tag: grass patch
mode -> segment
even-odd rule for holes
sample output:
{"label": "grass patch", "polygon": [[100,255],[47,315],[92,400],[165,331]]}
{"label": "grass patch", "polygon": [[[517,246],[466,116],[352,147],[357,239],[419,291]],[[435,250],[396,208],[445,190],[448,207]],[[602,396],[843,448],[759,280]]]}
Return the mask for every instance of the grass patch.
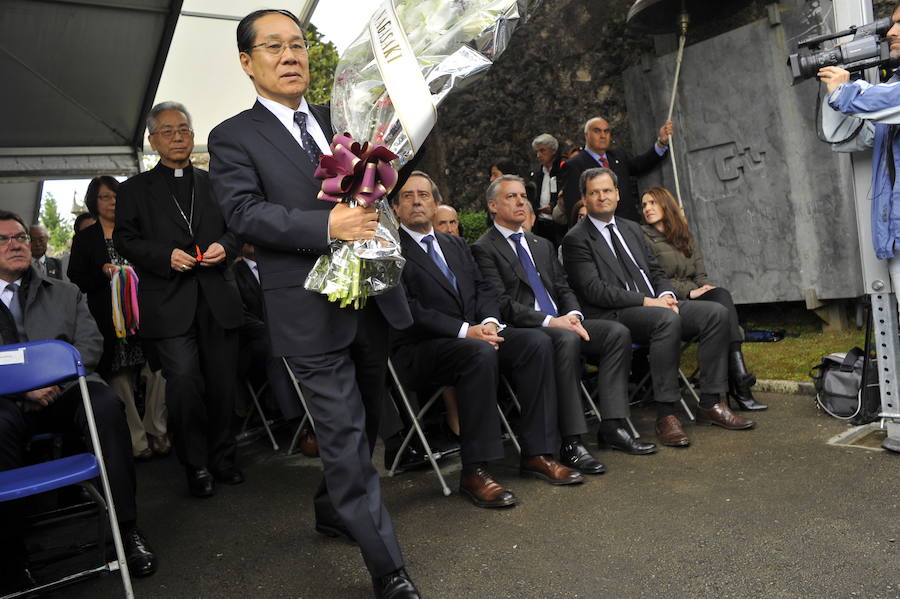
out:
{"label": "grass patch", "polygon": [[[820,361],[823,355],[836,352],[845,352],[854,346],[863,347],[865,339],[865,328],[847,331],[823,333],[818,318],[800,303],[746,306],[738,307],[742,325],[749,329],[786,330],[790,336],[778,342],[762,343],[744,343],[743,350],[747,367],[761,379],[771,379],[810,382],[809,370]],[[683,372],[690,374],[697,368],[697,344],[693,344],[683,353],[681,364]]]}

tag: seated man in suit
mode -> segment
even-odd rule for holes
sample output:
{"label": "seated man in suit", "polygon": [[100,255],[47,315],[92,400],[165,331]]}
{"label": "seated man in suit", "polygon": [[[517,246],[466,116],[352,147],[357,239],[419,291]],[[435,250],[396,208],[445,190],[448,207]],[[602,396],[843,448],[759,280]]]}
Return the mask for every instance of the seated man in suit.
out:
{"label": "seated man in suit", "polygon": [[637,455],[655,453],[656,445],[637,441],[624,424],[629,412],[627,387],[631,356],[631,338],[628,328],[617,322],[598,319],[585,320],[575,295],[569,286],[552,244],[540,236],[522,233],[528,213],[528,200],[523,180],[515,175],[504,175],[490,183],[485,197],[495,222],[471,248],[484,278],[495,286],[500,295],[500,307],[503,320],[513,326],[534,328],[548,335],[553,340],[559,427],[563,442],[560,451],[560,462],[585,474],[599,474],[605,471],[604,465],[594,458],[581,442],[581,437],[588,429],[584,416],[580,386],[582,368],[581,353],[599,363],[598,391],[603,420],[598,435],[598,444]]}
{"label": "seated man in suit", "polygon": [[[136,524],[135,475],[130,436],[123,402],[94,371],[102,353],[103,340],[95,321],[89,312],[85,298],[76,285],[43,275],[33,263],[27,230],[22,219],[13,213],[0,209],[0,345],[51,339],[65,340],[79,350],[87,373],[88,386],[107,472],[131,575],[136,577],[147,576],[155,572],[157,560]],[[27,392],[20,396],[0,397],[0,472],[25,465],[25,446],[34,433],[74,431],[89,437],[88,427],[77,382],[70,382]],[[0,504],[0,522],[4,523],[0,536],[0,595],[31,584],[21,532],[23,519],[16,502]]]}
{"label": "seated man in suit", "polygon": [[414,322],[412,327],[398,333],[394,345],[394,357],[404,383],[415,389],[434,384],[456,386],[459,405],[462,470],[460,491],[480,507],[501,507],[515,504],[516,498],[492,478],[486,468],[486,463],[503,457],[499,419],[496,409],[496,393],[500,371],[509,378],[517,393],[522,406],[521,431],[523,450],[520,472],[560,486],[584,481],[581,474],[555,461],[551,455],[555,447],[557,422],[550,338],[530,329],[502,328],[499,321],[500,313],[493,287],[483,279],[464,241],[452,235],[434,232],[432,223],[437,204],[435,186],[428,174],[414,170],[394,198],[394,207],[401,223],[402,252],[407,261],[403,271],[403,280]]}
{"label": "seated man in suit", "polygon": [[572,228],[563,241],[563,253],[566,272],[587,317],[615,320],[627,326],[635,343],[649,345],[649,359],[654,397],[658,405],[656,432],[663,445],[686,447],[690,443],[675,413],[675,406],[680,397],[678,371],[682,340],[699,339],[700,386],[701,390],[697,421],[733,430],[754,428],[755,422],[733,413],[721,399],[721,394],[727,391],[727,362],[729,335],[727,310],[719,304],[689,300],[678,302],[671,284],[657,264],[637,223],[614,216],[619,199],[616,174],[611,169],[593,168],[582,172],[580,183],[581,194],[589,216]]}

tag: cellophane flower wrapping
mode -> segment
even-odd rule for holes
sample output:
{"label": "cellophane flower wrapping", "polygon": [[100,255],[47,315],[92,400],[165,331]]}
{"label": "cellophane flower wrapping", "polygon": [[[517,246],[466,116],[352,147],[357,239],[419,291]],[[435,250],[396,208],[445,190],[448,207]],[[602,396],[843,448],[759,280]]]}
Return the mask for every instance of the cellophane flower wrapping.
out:
{"label": "cellophane flower wrapping", "polygon": [[399,283],[405,261],[401,253],[398,225],[392,210],[384,198],[376,202],[379,218],[373,240],[337,241],[332,243],[331,253],[320,257],[308,275],[305,284],[305,288],[325,294],[330,301],[339,303],[341,307],[362,308],[368,297],[382,294]]}
{"label": "cellophane flower wrapping", "polygon": [[[487,70],[506,49],[513,31],[540,5],[541,0],[385,0],[385,4],[392,2],[431,94],[434,105],[438,106],[451,92],[471,83]],[[339,59],[331,101],[332,120],[336,131],[347,131],[356,139],[384,145],[399,156],[397,166],[402,166],[414,156],[415,152],[395,111],[375,58],[369,34],[366,29],[347,49]]]}

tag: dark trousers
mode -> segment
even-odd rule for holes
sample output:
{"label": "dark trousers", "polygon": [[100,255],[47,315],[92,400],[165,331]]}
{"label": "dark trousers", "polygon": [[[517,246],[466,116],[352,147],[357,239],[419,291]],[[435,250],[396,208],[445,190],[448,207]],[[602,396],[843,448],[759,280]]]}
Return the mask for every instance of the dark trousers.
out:
{"label": "dark trousers", "polygon": [[553,453],[557,443],[557,406],[554,399],[555,383],[552,342],[549,337],[534,329],[518,329],[509,327],[500,333],[504,340],[498,351],[482,340],[441,338],[401,345],[394,350],[395,362],[405,386],[412,390],[444,385],[456,387],[460,418],[461,460],[465,464],[492,461],[503,457],[503,449],[500,437],[500,424],[496,406],[499,375],[503,372],[515,390],[522,408],[521,437],[524,454],[531,455]]}
{"label": "dark trousers", "polygon": [[[101,447],[119,523],[132,524],[136,519],[135,491],[136,487],[130,435],[126,420],[123,402],[103,383],[87,382]],[[39,411],[23,412],[12,399],[0,398],[0,471],[24,466],[24,448],[31,435],[43,432],[69,433],[74,432],[83,436],[89,444],[90,435],[81,396],[77,384],[64,393],[51,405]],[[0,504],[0,566],[0,574],[4,574],[4,566],[23,565],[24,554],[21,506],[16,502]]]}
{"label": "dark trousers", "polygon": [[293,388],[281,357],[272,357],[265,324],[258,320],[243,324],[239,330],[239,339],[238,378],[242,393],[246,393],[248,405],[251,400],[245,390],[244,381],[250,381],[256,390],[265,381],[269,383],[269,390],[285,420],[290,420],[301,417],[304,413],[300,401]]}
{"label": "dark trousers", "polygon": [[725,307],[728,312],[728,325],[731,342],[742,342],[744,338],[738,319],[737,313],[732,296],[728,290],[720,287],[717,287],[706,292],[696,299],[696,301],[708,301],[717,303]]}
{"label": "dark trousers", "polygon": [[591,340],[585,341],[573,331],[552,327],[537,328],[552,339],[554,351],[554,363],[557,395],[559,428],[562,435],[579,435],[587,432],[588,428],[584,415],[580,385],[582,368],[581,355],[598,366],[599,408],[604,419],[626,419],[630,414],[627,389],[629,369],[631,362],[631,336],[627,327],[615,321],[596,319],[586,319],[582,323]]}
{"label": "dark trousers", "polygon": [[352,345],[343,351],[314,355],[292,356],[286,359],[300,382],[314,424],[324,471],[324,480],[314,499],[317,519],[336,519],[344,524],[359,544],[367,567],[373,576],[381,576],[404,566],[391,519],[383,502],[379,477],[371,461],[371,455],[378,429],[378,416],[384,385],[389,337],[389,328],[377,306],[373,303],[360,311],[357,335]]}
{"label": "dark trousers", "polygon": [[173,445],[182,464],[191,467],[208,467],[214,470],[223,470],[234,466],[236,454],[236,442],[231,428],[237,388],[238,329],[225,329],[217,322],[202,294],[198,299],[194,321],[186,333],[178,336],[153,340],[166,383],[166,398],[168,410],[168,430],[173,433]]}
{"label": "dark trousers", "polygon": [[629,307],[617,311],[617,320],[629,328],[633,341],[638,344],[649,345],[649,360],[654,399],[659,402],[677,402],[680,397],[678,373],[682,340],[699,340],[700,389],[702,393],[720,393],[727,390],[727,353],[730,335],[727,310],[717,303],[688,300],[678,303],[679,313],[660,307]]}

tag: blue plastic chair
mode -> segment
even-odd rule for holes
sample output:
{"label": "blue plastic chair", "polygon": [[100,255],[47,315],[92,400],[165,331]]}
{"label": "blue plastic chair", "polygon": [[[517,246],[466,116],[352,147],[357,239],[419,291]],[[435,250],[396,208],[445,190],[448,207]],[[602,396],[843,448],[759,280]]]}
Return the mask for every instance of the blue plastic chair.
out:
{"label": "blue plastic chair", "polygon": [[[48,340],[0,346],[0,396],[17,394],[77,379],[81,393],[89,429],[93,453],[85,453],[6,471],[0,472],[0,502],[10,501],[50,491],[74,484],[84,484],[94,498],[107,513],[118,560],[61,579],[6,596],[2,599],[28,595],[58,587],[99,573],[119,570],[126,598],[133,599],[133,593],[124,550],[86,382],[84,365],[77,349],[62,341]],[[98,476],[102,482],[103,496],[99,494],[90,482]]]}

